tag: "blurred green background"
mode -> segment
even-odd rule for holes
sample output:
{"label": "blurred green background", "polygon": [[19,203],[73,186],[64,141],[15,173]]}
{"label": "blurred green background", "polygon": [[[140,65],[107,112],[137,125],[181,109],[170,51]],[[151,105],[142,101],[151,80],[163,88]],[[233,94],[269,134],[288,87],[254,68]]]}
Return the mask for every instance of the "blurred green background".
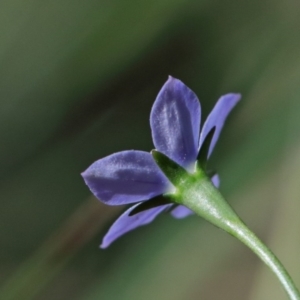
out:
{"label": "blurred green background", "polygon": [[212,1],[172,0],[139,1],[135,0],[37,1],[4,0],[0,2],[0,276],[0,300],[38,299],[115,300],[251,299],[287,299],[276,279],[249,250],[231,237],[197,217],[192,217],[179,221],[167,215],[161,216],[152,224],[126,235],[104,251],[98,248],[104,233],[123,208],[106,207],[93,198],[79,174],[97,159],[114,152],[129,149],[152,150],[149,122],[150,109],[157,94],[169,74],[182,80],[195,91],[201,101],[204,119],[220,95],[230,92],[242,92],[243,99],[231,115],[215,150],[211,164],[221,175],[221,191],[244,220],[276,253],[300,287],[300,201],[300,2],[295,0]]}

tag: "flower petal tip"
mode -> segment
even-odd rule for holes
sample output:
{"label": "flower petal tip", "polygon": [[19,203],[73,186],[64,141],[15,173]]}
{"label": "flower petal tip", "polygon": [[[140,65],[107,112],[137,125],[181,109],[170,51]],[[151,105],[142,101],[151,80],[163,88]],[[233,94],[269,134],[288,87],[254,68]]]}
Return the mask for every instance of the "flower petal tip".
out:
{"label": "flower petal tip", "polygon": [[90,173],[90,168],[88,168],[80,174],[84,181],[87,186],[89,187],[89,179],[92,175],[91,171]]}
{"label": "flower petal tip", "polygon": [[181,80],[174,77],[170,75],[169,74],[168,79],[163,87],[165,87],[181,89],[187,86],[181,81]]}
{"label": "flower petal tip", "polygon": [[100,249],[104,250],[108,248],[110,244],[108,244],[103,241],[99,247]]}
{"label": "flower petal tip", "polygon": [[87,173],[88,169],[87,169],[79,174],[81,175],[81,176],[84,180],[85,182],[85,180],[88,176],[88,171]]}
{"label": "flower petal tip", "polygon": [[168,75],[168,81],[176,80],[180,80],[170,75]]}
{"label": "flower petal tip", "polygon": [[242,95],[239,93],[229,93],[224,95],[221,97],[225,97],[229,100],[227,101],[231,101],[236,103],[241,100]]}

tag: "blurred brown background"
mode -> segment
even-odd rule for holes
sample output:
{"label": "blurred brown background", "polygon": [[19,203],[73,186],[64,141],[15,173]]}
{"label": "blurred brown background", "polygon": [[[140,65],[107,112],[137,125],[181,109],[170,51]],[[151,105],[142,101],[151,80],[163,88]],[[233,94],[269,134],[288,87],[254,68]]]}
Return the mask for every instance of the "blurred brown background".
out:
{"label": "blurred brown background", "polygon": [[141,228],[123,237],[105,251],[97,249],[102,237],[122,208],[105,207],[91,196],[79,174],[94,161],[111,153],[127,149],[152,150],[149,122],[150,109],[159,90],[169,74],[182,80],[197,93],[202,104],[203,116],[207,115],[220,95],[230,92],[241,92],[244,98],[231,115],[215,150],[211,164],[221,174],[221,191],[245,221],[277,254],[300,287],[300,187],[299,183],[300,163],[300,2],[295,0],[213,1],[172,0],[138,1],[95,0],[79,1],[7,0],[0,3],[0,299],[21,300],[35,299],[120,300],[247,299],[252,300],[287,299],[275,278],[250,251],[231,237],[194,216],[180,221],[164,215],[149,226]]}

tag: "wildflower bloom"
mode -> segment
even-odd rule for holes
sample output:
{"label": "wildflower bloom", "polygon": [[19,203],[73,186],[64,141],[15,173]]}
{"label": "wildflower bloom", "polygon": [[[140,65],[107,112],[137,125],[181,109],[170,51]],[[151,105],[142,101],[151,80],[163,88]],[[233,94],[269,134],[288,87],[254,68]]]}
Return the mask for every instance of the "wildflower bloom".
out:
{"label": "wildflower bloom", "polygon": [[[94,195],[103,202],[109,205],[136,204],[124,212],[113,224],[104,238],[101,247],[106,248],[119,237],[129,231],[152,222],[161,212],[169,211],[174,218],[184,218],[194,212],[182,205],[175,204],[158,197],[157,203],[145,208],[145,201],[150,201],[160,195],[171,195],[176,189],[157,164],[149,152],[130,150],[116,153],[94,162],[82,175],[86,183]],[[200,134],[201,110],[200,103],[194,92],[177,79],[170,77],[159,92],[151,111],[150,120],[153,142],[156,149],[190,173],[194,172],[199,152],[209,134],[212,134],[207,152],[207,159],[211,155],[227,116],[240,98],[240,94],[228,94],[221,97],[206,120]],[[215,187],[219,186],[219,175],[214,175],[211,179]]]}

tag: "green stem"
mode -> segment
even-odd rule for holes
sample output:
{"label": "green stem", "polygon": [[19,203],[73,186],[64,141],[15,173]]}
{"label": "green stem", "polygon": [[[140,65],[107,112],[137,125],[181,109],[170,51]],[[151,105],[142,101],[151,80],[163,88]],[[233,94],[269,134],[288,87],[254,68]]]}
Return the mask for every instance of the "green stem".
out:
{"label": "green stem", "polygon": [[284,267],[279,260],[265,244],[250,230],[249,230],[247,226],[240,221],[240,224],[232,224],[232,229],[231,234],[237,238],[241,241],[260,257],[263,262],[273,271],[278,278],[284,288],[289,296],[291,300],[300,300],[300,295],[298,290],[290,276]]}
{"label": "green stem", "polygon": [[212,184],[210,180],[200,168],[195,174],[191,174],[179,183],[176,193],[172,195],[173,200],[179,204],[184,205],[192,210],[197,214],[218,227],[224,230],[238,239],[251,249],[276,275],[289,296],[291,300],[300,300],[300,295],[298,290],[294,284],[291,278],[283,266],[277,258],[252,231],[250,231],[233,210],[220,193]]}

